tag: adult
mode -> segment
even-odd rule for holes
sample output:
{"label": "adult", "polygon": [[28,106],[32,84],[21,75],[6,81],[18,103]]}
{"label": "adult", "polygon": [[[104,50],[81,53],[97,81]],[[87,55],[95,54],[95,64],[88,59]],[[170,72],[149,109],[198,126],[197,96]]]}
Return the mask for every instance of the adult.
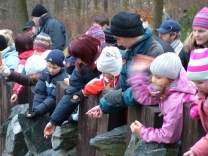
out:
{"label": "adult", "polygon": [[112,113],[124,107],[131,106],[138,106],[138,103],[134,99],[131,90],[126,81],[129,74],[129,68],[132,61],[135,55],[140,54],[149,56],[156,57],[164,52],[161,46],[152,36],[152,31],[148,28],[144,30],[141,19],[139,14],[137,14],[126,12],[119,12],[112,18],[111,25],[111,32],[117,40],[118,46],[124,46],[127,50],[125,54],[125,59],[126,61],[122,68],[119,79],[119,84],[118,89],[112,90],[105,94],[103,98],[100,99],[100,105],[93,108],[89,111],[89,113],[94,111],[98,112],[95,117],[101,117],[105,113]]}
{"label": "adult", "polygon": [[184,9],[183,11],[183,15],[180,17],[179,22],[179,23],[181,27],[182,32],[187,29],[191,28],[192,20],[192,19],[188,14],[188,10]]}
{"label": "adult", "polygon": [[26,34],[34,40],[36,36],[36,34],[38,30],[37,31],[35,25],[34,21],[28,21],[23,29],[23,32],[24,30]]}
{"label": "adult", "polygon": [[166,21],[167,20],[171,19],[168,13],[167,13],[165,8],[163,8],[162,22]]}
{"label": "adult", "polygon": [[193,32],[192,30],[192,32],[187,39],[184,44],[184,48],[181,51],[179,55],[180,58],[183,66],[186,70],[190,57],[190,52],[195,49],[208,47],[208,8],[206,7],[205,7],[199,11],[194,18],[192,25]]}
{"label": "adult", "polygon": [[99,26],[103,31],[108,25],[109,27],[109,20],[106,16],[102,15],[99,15],[95,17],[92,21],[92,25],[95,26]]}
{"label": "adult", "polygon": [[176,21],[172,20],[167,20],[165,21],[164,21],[160,27],[161,28],[159,28],[155,30],[159,33],[159,37],[172,46],[172,47],[176,53],[177,54],[179,54],[181,50],[183,47],[183,45],[181,41],[180,40],[180,32],[181,28],[179,24]]}
{"label": "adult", "polygon": [[43,32],[47,34],[51,37],[52,43],[52,49],[58,49],[62,51],[63,51],[65,56],[68,54],[68,45],[69,47],[68,35],[67,31],[65,27],[60,21],[53,19],[44,6],[40,4],[37,4],[33,9],[31,15],[32,17],[33,15],[33,20],[36,26],[40,26],[40,29],[38,33]]}

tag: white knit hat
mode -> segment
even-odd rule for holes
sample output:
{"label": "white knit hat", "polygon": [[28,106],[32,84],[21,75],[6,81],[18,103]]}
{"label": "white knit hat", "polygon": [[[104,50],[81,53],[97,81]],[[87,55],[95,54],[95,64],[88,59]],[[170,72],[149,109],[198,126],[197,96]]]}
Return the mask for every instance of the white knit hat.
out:
{"label": "white knit hat", "polygon": [[25,66],[25,70],[27,75],[32,74],[34,74],[40,72],[45,68],[46,68],[46,61],[42,58],[40,57],[42,56],[37,55],[33,55],[29,57],[26,62]]}
{"label": "white knit hat", "polygon": [[121,54],[118,48],[116,47],[105,47],[102,51],[98,59],[97,60],[97,68],[100,72],[104,72],[109,73],[114,76],[115,76],[119,75],[122,68],[122,59]]}
{"label": "white knit hat", "polygon": [[164,77],[172,79],[174,79],[178,78],[179,75],[182,67],[182,64],[180,59],[177,54],[171,52],[167,52],[155,58],[151,64],[150,69],[151,73]]}

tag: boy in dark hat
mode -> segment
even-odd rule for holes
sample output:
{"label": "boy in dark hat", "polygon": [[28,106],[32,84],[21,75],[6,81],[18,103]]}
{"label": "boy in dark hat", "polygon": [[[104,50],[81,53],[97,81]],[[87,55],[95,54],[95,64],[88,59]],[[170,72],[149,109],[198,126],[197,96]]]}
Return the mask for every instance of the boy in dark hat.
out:
{"label": "boy in dark hat", "polygon": [[35,93],[33,103],[33,108],[31,113],[26,115],[30,119],[35,117],[38,115],[43,115],[54,110],[56,105],[56,82],[59,81],[63,81],[66,77],[67,79],[68,75],[65,70],[64,67],[64,57],[63,53],[59,50],[57,49],[53,49],[48,55],[46,59],[47,65],[47,66],[42,72],[42,73],[39,78],[38,82],[35,87]]}
{"label": "boy in dark hat", "polygon": [[133,58],[137,54],[147,55],[152,57],[156,57],[164,52],[161,46],[152,36],[152,31],[148,28],[144,29],[142,23],[141,19],[139,14],[137,14],[126,12],[120,12],[112,17],[110,30],[113,35],[117,40],[118,46],[124,46],[127,50],[125,54],[125,61],[126,61],[123,65],[119,79],[118,86],[114,89],[105,94],[103,98],[100,99],[100,105],[95,107],[88,111],[88,114],[95,112],[97,113],[92,116],[98,118],[102,117],[103,113],[112,113],[122,108],[129,106],[138,106],[138,103],[135,101],[130,88],[126,82],[127,78],[129,74],[129,68]]}
{"label": "boy in dark hat", "polygon": [[68,54],[68,45],[69,47],[68,35],[67,31],[65,27],[60,21],[53,19],[44,6],[40,4],[37,4],[33,9],[31,15],[32,17],[33,15],[33,20],[36,26],[40,26],[40,31],[37,33],[43,32],[47,34],[51,37],[52,43],[52,49],[58,49],[62,51],[63,51],[65,56]]}

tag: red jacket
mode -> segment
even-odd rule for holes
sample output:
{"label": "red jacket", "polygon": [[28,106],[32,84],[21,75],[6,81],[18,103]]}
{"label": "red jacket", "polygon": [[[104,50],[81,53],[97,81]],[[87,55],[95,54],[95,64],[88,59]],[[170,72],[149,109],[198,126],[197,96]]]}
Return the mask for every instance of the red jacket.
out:
{"label": "red jacket", "polygon": [[91,80],[85,87],[83,90],[84,95],[88,96],[91,95],[95,95],[99,93],[104,90],[106,86],[110,83],[110,87],[113,88],[115,88],[118,82],[119,76],[119,75],[115,77],[114,80],[109,81],[111,82],[107,82],[103,77],[100,79],[94,78],[96,79]]}
{"label": "red jacket", "polygon": [[[18,65],[18,66],[22,66],[23,65],[24,66],[26,62],[26,61],[30,56],[34,54],[34,50],[28,50],[30,51],[26,51],[19,54],[18,56],[20,60],[19,64]],[[15,86],[13,88],[13,94],[15,94],[20,95],[24,89],[26,87],[24,86],[23,86],[17,83],[15,83]]]}

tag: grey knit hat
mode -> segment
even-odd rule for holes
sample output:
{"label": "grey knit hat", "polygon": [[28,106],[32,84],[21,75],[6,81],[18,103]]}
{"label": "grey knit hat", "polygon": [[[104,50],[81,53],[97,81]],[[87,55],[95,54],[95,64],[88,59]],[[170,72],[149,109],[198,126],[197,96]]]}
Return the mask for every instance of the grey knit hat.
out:
{"label": "grey knit hat", "polygon": [[125,37],[135,37],[143,35],[145,31],[143,27],[141,19],[139,14],[132,13],[126,12],[120,12],[115,15],[114,16],[111,21],[111,25],[110,30],[111,28],[111,32],[114,36]]}
{"label": "grey knit hat", "polygon": [[177,54],[171,52],[167,52],[155,58],[153,62],[151,64],[150,69],[151,73],[164,77],[172,79],[177,79],[179,76],[181,70],[182,64],[180,59]]}

